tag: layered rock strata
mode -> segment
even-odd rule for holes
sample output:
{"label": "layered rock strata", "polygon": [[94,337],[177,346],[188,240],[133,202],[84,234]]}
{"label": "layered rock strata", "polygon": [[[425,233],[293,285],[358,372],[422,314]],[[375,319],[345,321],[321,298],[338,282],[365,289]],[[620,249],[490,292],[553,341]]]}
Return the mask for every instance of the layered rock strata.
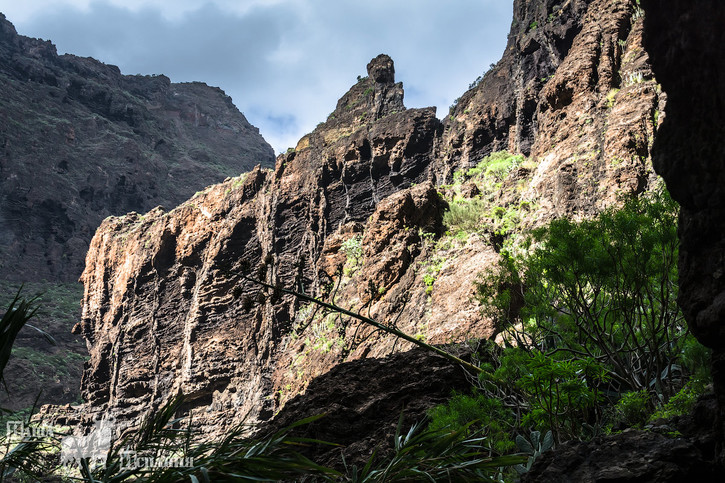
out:
{"label": "layered rock strata", "polygon": [[[395,82],[393,60],[381,54],[368,65],[368,77],[361,79],[343,96],[327,120],[299,141],[295,149],[278,157],[274,170],[258,169],[209,188],[169,213],[161,209],[106,220],[92,241],[83,278],[86,289],[80,330],[92,354],[84,375],[83,392],[88,407],[130,419],[161,405],[172,393],[184,392],[199,424],[215,432],[246,417],[249,422],[267,420],[288,401],[343,360],[385,356],[411,347],[345,318],[322,313],[313,306],[264,290],[243,276],[246,270],[267,282],[329,298],[434,344],[488,336],[495,329],[481,315],[474,296],[476,275],[496,260],[496,247],[489,238],[473,233],[463,241],[446,234],[441,220],[448,203],[438,194],[454,171],[471,166],[486,153],[503,148],[528,155],[527,164],[515,170],[499,185],[495,200],[503,204],[526,200],[536,207],[524,224],[533,225],[559,215],[586,216],[613,202],[618,194],[640,192],[650,183],[649,151],[662,101],[641,46],[642,20],[635,3],[595,1],[517,2],[509,48],[498,66],[461,99],[451,118],[439,122],[433,109],[404,109],[402,85]],[[549,73],[521,84],[512,69],[515,64],[522,74],[528,64]],[[494,124],[502,135],[491,139],[477,135]],[[499,116],[506,109],[520,114]],[[518,108],[529,97],[525,113]]]}

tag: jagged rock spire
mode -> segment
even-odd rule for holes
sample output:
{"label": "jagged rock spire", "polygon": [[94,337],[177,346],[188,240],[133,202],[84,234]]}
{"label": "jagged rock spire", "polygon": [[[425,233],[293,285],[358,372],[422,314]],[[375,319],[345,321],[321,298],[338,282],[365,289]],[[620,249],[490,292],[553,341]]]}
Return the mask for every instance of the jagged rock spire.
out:
{"label": "jagged rock spire", "polygon": [[386,54],[380,54],[368,63],[367,68],[368,76],[377,83],[390,84],[395,84],[395,72],[393,60]]}

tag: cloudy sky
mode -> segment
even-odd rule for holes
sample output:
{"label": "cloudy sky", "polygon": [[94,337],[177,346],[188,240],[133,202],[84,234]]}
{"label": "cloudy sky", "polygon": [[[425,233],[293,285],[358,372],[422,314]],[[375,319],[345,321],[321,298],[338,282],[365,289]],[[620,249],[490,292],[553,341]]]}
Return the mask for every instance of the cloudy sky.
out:
{"label": "cloudy sky", "polygon": [[166,74],[173,82],[198,81],[221,87],[278,153],[293,145],[333,110],[338,100],[365,70],[366,63],[379,53],[387,53],[395,60],[396,80],[404,82],[406,107],[437,106],[439,118],[447,113],[448,106],[467,89],[467,85],[501,57],[512,16],[512,0],[64,0],[0,0],[0,9],[22,35],[52,40],[59,52],[94,57],[106,63],[118,65],[124,74]]}

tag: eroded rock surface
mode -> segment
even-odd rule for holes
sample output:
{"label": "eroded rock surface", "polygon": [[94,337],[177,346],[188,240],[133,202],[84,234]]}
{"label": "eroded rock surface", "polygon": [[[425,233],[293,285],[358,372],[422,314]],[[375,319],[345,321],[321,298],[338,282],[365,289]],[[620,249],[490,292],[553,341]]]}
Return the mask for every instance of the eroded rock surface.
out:
{"label": "eroded rock surface", "polygon": [[355,223],[363,224],[383,200],[396,192],[409,192],[410,207],[403,210],[416,235],[418,223],[440,224],[441,209],[427,213],[416,212],[416,200],[422,197],[424,203],[441,203],[431,185],[426,185],[429,156],[439,124],[432,109],[402,109],[402,86],[393,82],[392,60],[383,56],[370,63],[378,83],[369,78],[358,83],[342,99],[328,121],[300,141],[295,151],[279,157],[274,171],[260,169],[209,188],[169,213],[156,209],[143,216],[135,214],[106,220],[93,239],[83,280],[86,287],[83,318],[78,328],[90,345],[91,357],[83,382],[83,395],[92,408],[110,408],[123,418],[131,418],[161,403],[178,390],[188,396],[189,406],[207,408],[199,421],[210,426],[230,424],[247,415],[250,420],[269,418],[276,407],[273,395],[279,392],[277,371],[287,371],[282,354],[291,335],[298,302],[288,297],[281,300],[262,296],[258,286],[241,278],[244,267],[253,267],[255,275],[272,282],[316,292],[328,281],[317,265],[326,239],[340,228]]}
{"label": "eroded rock surface", "polygon": [[558,216],[580,217],[589,216],[612,204],[621,193],[640,192],[652,185],[651,148],[665,101],[650,68],[647,53],[642,44],[642,17],[635,1],[585,0],[560,1],[515,0],[512,28],[504,55],[474,86],[461,97],[445,120],[438,174],[448,181],[455,170],[471,168],[486,155],[499,150],[521,153],[536,161],[526,198],[538,202],[536,217],[547,219]]}
{"label": "eroded rock surface", "polygon": [[[474,296],[476,274],[497,260],[496,244],[474,233],[462,240],[443,236],[442,216],[447,204],[437,192],[456,169],[471,167],[482,155],[503,148],[529,155],[528,166],[514,170],[501,182],[494,200],[504,205],[526,199],[537,206],[526,223],[535,224],[559,215],[586,216],[614,201],[616,193],[635,193],[649,186],[649,149],[656,125],[654,111],[663,101],[647,68],[647,56],[641,48],[641,21],[633,1],[613,2],[595,1],[515,2],[515,21],[504,58],[477,86],[462,97],[452,117],[439,122],[434,108],[405,109],[402,84],[395,82],[393,61],[383,54],[369,62],[368,74],[345,93],[326,121],[300,140],[294,150],[278,157],[274,171],[260,169],[209,188],[169,213],[162,210],[107,219],[93,238],[83,278],[86,289],[82,322],[78,328],[88,342],[91,358],[82,380],[86,407],[131,419],[162,404],[171,394],[183,391],[199,425],[216,432],[246,416],[249,422],[264,421],[342,361],[387,357],[412,346],[347,319],[329,315],[287,296],[279,297],[242,277],[244,270],[268,282],[331,298],[344,307],[359,311],[433,344],[490,336],[495,330],[481,315]],[[631,72],[646,72],[629,85],[620,84]],[[478,188],[468,184],[467,196],[476,197]],[[569,71],[580,69],[584,83]]]}

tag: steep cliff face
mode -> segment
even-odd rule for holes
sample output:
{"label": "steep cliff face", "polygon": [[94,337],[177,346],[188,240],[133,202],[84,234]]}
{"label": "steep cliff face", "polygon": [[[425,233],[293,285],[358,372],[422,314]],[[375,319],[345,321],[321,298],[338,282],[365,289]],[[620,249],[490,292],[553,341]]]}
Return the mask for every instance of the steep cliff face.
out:
{"label": "steep cliff face", "polygon": [[491,200],[504,208],[525,202],[532,208],[520,223],[530,226],[559,215],[586,216],[613,202],[616,194],[642,191],[650,183],[649,155],[662,99],[641,44],[642,20],[635,1],[615,1],[515,2],[514,21],[505,58],[475,87],[462,97],[452,115],[439,122],[433,109],[404,109],[402,84],[395,84],[393,61],[382,54],[368,64],[368,73],[343,96],[327,120],[300,140],[295,150],[278,157],[274,171],[259,169],[212,187],[170,212],[160,210],[105,220],[92,241],[83,278],[85,289],[81,330],[92,355],[84,375],[83,392],[88,408],[113,411],[119,418],[131,418],[157,406],[178,390],[188,395],[198,424],[218,430],[246,415],[248,421],[265,420],[341,361],[379,357],[409,349],[409,345],[288,297],[266,292],[242,276],[245,270],[270,283],[325,296],[435,344],[489,336],[494,328],[481,315],[473,296],[475,275],[496,260],[498,245],[478,229],[460,239],[447,232],[442,217],[448,206],[442,190],[452,203],[481,199],[477,186],[445,186],[458,170],[457,180],[484,155],[503,148],[528,155],[526,162],[492,186]]}
{"label": "steep cliff face", "polygon": [[514,4],[514,21],[503,58],[460,98],[444,122],[445,132],[441,146],[440,175],[449,180],[455,170],[472,168],[484,156],[498,150],[521,153],[536,160],[526,197],[539,203],[538,215],[544,217],[590,215],[613,203],[620,192],[643,192],[651,183],[651,147],[665,98],[654,79],[642,41],[642,15],[636,1],[586,0],[556,1],[517,0]]}
{"label": "steep cliff face", "polygon": [[427,165],[439,124],[432,109],[403,110],[401,86],[394,83],[392,61],[383,55],[367,66],[371,77],[357,84],[341,101],[329,121],[301,140],[295,152],[279,157],[275,171],[259,169],[206,190],[169,214],[158,208],[144,216],[134,214],[104,221],[92,242],[83,279],[86,289],[81,330],[91,349],[91,358],[83,380],[83,396],[91,407],[117,409],[119,417],[130,418],[158,404],[177,390],[189,395],[189,405],[207,407],[202,423],[225,424],[242,417],[267,419],[275,408],[273,375],[283,360],[281,355],[298,305],[292,300],[266,300],[257,286],[240,278],[244,267],[271,266],[270,282],[316,289],[323,283],[316,267],[325,239],[339,227],[364,222],[380,200],[408,186],[425,181]]}
{"label": "steep cliff face", "polygon": [[725,268],[725,189],[725,148],[722,141],[725,136],[725,84],[723,80],[725,57],[722,47],[725,41],[725,5],[715,1],[686,1],[670,0],[662,2],[642,1],[647,14],[645,25],[646,46],[650,50],[654,69],[668,95],[668,113],[655,144],[655,167],[665,180],[672,195],[682,206],[680,220],[679,303],[693,332],[703,344],[713,348],[713,376],[719,404],[720,461],[725,460],[722,442],[725,438],[725,283],[723,276]]}
{"label": "steep cliff face", "polygon": [[105,217],[133,211],[145,212],[158,205],[175,206],[203,187],[248,170],[260,163],[269,166],[273,163],[274,152],[221,90],[200,83],[172,84],[166,76],[122,76],[116,66],[106,65],[92,59],[68,55],[58,56],[52,43],[18,35],[12,25],[0,15],[0,163],[0,276],[4,279],[23,281],[75,281],[82,271],[85,253],[93,233]]}

